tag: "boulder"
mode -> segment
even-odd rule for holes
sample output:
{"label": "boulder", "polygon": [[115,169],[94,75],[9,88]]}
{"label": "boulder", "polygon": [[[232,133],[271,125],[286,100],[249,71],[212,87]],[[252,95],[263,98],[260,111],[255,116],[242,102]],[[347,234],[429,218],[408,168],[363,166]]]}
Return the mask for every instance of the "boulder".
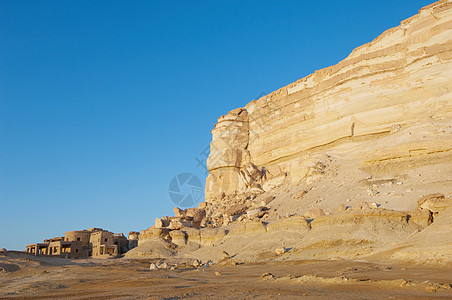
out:
{"label": "boulder", "polygon": [[232,216],[237,215],[238,215],[245,212],[247,209],[248,208],[247,205],[243,204],[236,204],[229,207],[225,210],[225,214]]}
{"label": "boulder", "polygon": [[266,205],[272,201],[273,201],[275,197],[273,196],[266,196],[268,197],[264,197],[261,202],[262,203],[264,204],[261,206],[265,206]]}
{"label": "boulder", "polygon": [[344,204],[340,204],[342,205],[339,205],[337,210],[338,212],[342,212],[347,210],[347,206]]}
{"label": "boulder", "polygon": [[198,268],[201,264],[201,262],[197,259],[196,259],[192,262],[192,266],[196,268]]}
{"label": "boulder", "polygon": [[222,253],[220,261],[222,261],[226,260],[230,258],[230,254],[229,256],[228,252],[224,251],[222,251]]}
{"label": "boulder", "polygon": [[264,273],[259,277],[262,279],[267,280],[275,278],[275,277],[272,273],[266,272]]}
{"label": "boulder", "polygon": [[247,217],[250,218],[258,218],[262,217],[265,213],[265,211],[263,211],[263,207],[257,207],[259,208],[252,209],[247,211]]}
{"label": "boulder", "polygon": [[158,268],[161,269],[168,269],[169,266],[168,265],[166,261],[164,261],[158,265]]}
{"label": "boulder", "polygon": [[165,216],[159,219],[160,218],[157,218],[155,220],[155,228],[165,228],[169,226],[170,224],[168,217]]}
{"label": "boulder", "polygon": [[185,219],[179,218],[174,218],[170,220],[170,223],[168,227],[171,230],[179,230],[186,227],[192,227],[192,222],[189,221]]}
{"label": "boulder", "polygon": [[205,218],[206,216],[206,212],[204,209],[196,208],[190,208],[185,211],[186,216],[192,218],[192,227],[197,228],[199,228],[202,222]]}
{"label": "boulder", "polygon": [[173,209],[176,217],[183,218],[185,217],[185,211],[180,209],[181,208],[175,207]]}
{"label": "boulder", "polygon": [[281,248],[277,248],[275,251],[276,254],[279,255],[283,254],[287,252],[287,248],[285,247],[279,247]]}
{"label": "boulder", "polygon": [[371,209],[372,208],[370,204],[371,203],[366,202],[362,202],[358,204],[352,209],[359,210]]}
{"label": "boulder", "polygon": [[302,198],[305,194],[307,194],[308,191],[304,190],[299,190],[301,191],[296,192],[293,197],[293,199],[298,199]]}

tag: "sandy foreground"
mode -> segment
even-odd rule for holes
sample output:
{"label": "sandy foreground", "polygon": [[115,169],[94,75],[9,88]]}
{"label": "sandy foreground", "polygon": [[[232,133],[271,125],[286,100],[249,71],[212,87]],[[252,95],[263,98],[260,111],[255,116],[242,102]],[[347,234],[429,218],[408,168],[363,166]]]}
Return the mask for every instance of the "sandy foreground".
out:
{"label": "sandy foreground", "polygon": [[[141,260],[119,259],[98,260],[94,259],[74,260],[38,257],[11,252],[0,255],[0,299],[45,299],[49,298],[68,299],[249,299],[266,299],[275,298],[294,299],[302,297],[306,298],[353,299],[452,299],[452,266],[442,267],[415,265],[404,265],[385,262],[374,263],[362,261],[295,261],[267,262],[258,264],[218,265],[201,268],[196,268],[179,263],[175,270],[150,270],[149,265],[157,260]],[[170,266],[176,264],[171,261]]]}

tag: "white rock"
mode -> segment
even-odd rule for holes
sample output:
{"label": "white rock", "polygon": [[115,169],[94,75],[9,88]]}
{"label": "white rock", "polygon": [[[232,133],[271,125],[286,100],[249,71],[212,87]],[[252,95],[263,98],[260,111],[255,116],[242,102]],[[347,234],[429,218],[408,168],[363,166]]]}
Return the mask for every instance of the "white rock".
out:
{"label": "white rock", "polygon": [[200,265],[201,264],[199,260],[197,259],[195,259],[192,264],[193,267],[198,268]]}
{"label": "white rock", "polygon": [[158,268],[161,269],[168,269],[168,264],[166,262],[162,262],[164,263],[159,264]]}
{"label": "white rock", "polygon": [[275,251],[276,254],[279,255],[283,254],[287,252],[287,248],[283,247],[279,248],[278,247]]}

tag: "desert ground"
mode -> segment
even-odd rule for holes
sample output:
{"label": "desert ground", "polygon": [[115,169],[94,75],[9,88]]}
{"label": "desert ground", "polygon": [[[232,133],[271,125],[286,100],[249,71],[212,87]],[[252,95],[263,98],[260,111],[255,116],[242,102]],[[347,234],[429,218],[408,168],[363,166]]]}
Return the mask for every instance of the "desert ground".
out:
{"label": "desert ground", "polygon": [[180,261],[168,261],[168,269],[149,270],[150,264],[159,260],[110,259],[86,259],[74,260],[46,257],[37,257],[17,252],[10,252],[0,255],[0,299],[46,299],[50,298],[67,299],[258,299],[282,298],[287,299],[310,298],[349,299],[452,299],[452,266],[431,267],[418,265],[360,261],[356,260],[302,261],[282,261],[274,262],[213,265],[208,267],[195,268]]}

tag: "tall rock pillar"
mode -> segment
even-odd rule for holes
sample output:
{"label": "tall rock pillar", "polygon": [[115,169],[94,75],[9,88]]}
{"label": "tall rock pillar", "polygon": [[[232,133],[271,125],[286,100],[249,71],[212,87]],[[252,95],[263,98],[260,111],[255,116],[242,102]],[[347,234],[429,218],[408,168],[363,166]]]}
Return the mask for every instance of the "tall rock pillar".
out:
{"label": "tall rock pillar", "polygon": [[249,139],[249,119],[247,110],[242,108],[238,108],[219,118],[212,132],[212,141],[210,145],[210,154],[207,160],[207,165],[209,173],[206,182],[205,194],[206,198],[206,202],[210,202],[224,194],[228,195],[237,192],[244,192],[247,188],[246,180],[243,180],[243,172],[241,175],[241,169],[252,161],[248,150],[247,150]]}

